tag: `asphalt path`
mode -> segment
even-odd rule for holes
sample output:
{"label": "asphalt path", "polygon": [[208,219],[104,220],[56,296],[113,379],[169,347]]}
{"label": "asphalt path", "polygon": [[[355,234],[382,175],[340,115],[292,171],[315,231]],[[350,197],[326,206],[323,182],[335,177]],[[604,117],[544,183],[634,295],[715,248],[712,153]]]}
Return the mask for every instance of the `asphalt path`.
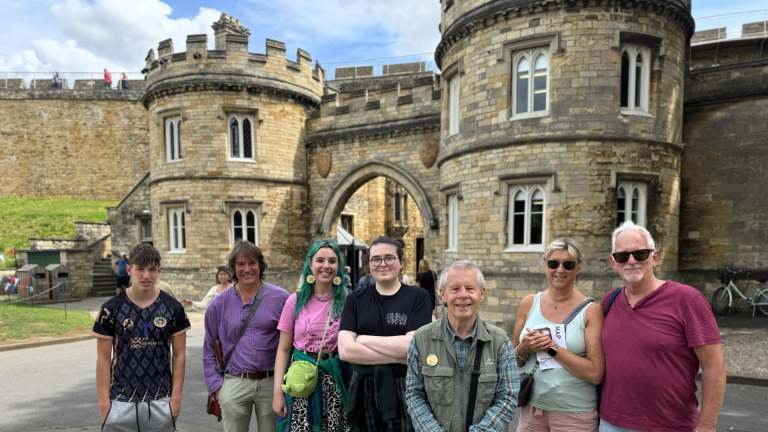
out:
{"label": "asphalt path", "polygon": [[[80,342],[0,352],[0,432],[25,432],[67,428],[84,428],[89,431],[98,431],[100,423],[95,386],[95,370],[96,340],[89,340]],[[203,335],[202,316],[198,314],[189,314],[194,327],[188,332],[186,371],[181,413],[178,422],[179,432],[205,432],[222,430],[222,425],[205,413],[207,393],[202,371],[202,351]],[[728,384],[717,431],[750,432],[768,432],[768,387]],[[255,419],[252,419],[250,430],[256,431]],[[516,419],[514,424],[509,429],[515,431]]]}

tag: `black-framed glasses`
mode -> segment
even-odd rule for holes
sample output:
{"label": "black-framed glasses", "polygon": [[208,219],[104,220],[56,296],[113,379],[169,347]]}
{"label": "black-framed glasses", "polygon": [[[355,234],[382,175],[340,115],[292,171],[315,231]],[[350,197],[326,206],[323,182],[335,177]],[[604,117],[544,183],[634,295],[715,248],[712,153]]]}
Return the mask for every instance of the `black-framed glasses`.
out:
{"label": "black-framed glasses", "polygon": [[630,254],[634,257],[636,261],[643,261],[647,260],[650,255],[655,249],[641,249],[630,252],[617,252],[612,254],[614,260],[618,263],[626,263],[629,259]]}
{"label": "black-framed glasses", "polygon": [[[573,270],[576,266],[578,262],[571,260],[565,260],[567,261],[562,261],[562,265],[565,270]],[[553,270],[558,269],[561,264],[561,261],[552,259],[550,260],[546,260],[547,267]]]}
{"label": "black-framed glasses", "polygon": [[383,263],[389,266],[393,265],[398,258],[396,256],[390,255],[386,255],[383,259],[380,257],[376,256],[370,259],[370,263],[375,267],[379,267]]}
{"label": "black-framed glasses", "polygon": [[328,239],[313,239],[313,243],[317,244],[321,243],[336,244],[337,242],[337,240],[332,238]]}

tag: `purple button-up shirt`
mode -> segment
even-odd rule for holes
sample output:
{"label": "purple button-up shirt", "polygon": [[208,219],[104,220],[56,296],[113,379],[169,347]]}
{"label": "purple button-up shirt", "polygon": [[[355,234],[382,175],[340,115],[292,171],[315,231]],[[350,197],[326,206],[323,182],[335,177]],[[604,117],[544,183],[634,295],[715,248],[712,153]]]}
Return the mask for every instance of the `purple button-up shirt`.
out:
{"label": "purple button-up shirt", "polygon": [[[245,333],[233,353],[227,366],[227,372],[234,374],[264,371],[273,371],[280,334],[277,328],[281,313],[289,294],[282,288],[263,282],[260,289],[265,289],[261,302]],[[224,358],[232,348],[249,312],[253,299],[244,305],[234,287],[230,287],[212,300],[205,314],[205,328],[206,332],[203,351],[203,361],[205,378],[209,394],[213,393],[222,385],[223,377],[216,372],[215,343],[217,339],[221,340]]]}

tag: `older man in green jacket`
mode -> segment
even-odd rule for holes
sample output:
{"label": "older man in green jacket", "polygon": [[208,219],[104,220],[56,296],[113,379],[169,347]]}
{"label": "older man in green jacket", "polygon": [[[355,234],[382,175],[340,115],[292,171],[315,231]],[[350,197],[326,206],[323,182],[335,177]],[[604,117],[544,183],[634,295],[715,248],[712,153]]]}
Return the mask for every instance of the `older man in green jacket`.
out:
{"label": "older man in green jacket", "polygon": [[[457,261],[442,273],[438,284],[441,296],[448,308],[448,313],[440,319],[417,330],[412,340],[407,357],[406,399],[409,413],[416,431],[445,431],[450,432],[505,431],[514,416],[520,384],[511,341],[504,331],[479,319],[477,310],[484,297],[485,285],[482,273],[476,265],[469,261]],[[478,377],[475,399],[470,407],[470,392],[473,370]],[[479,342],[483,342],[479,366],[475,363]],[[474,412],[469,419],[469,410]]]}

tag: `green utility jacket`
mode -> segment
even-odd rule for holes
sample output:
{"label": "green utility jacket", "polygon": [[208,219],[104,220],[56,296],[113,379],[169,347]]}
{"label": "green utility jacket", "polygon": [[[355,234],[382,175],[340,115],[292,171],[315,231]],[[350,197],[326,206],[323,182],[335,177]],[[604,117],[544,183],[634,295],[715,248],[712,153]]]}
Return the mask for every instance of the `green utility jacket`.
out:
{"label": "green utility jacket", "polygon": [[[476,336],[472,343],[472,347],[465,361],[464,370],[459,370],[456,355],[449,331],[446,326],[447,314],[438,320],[420,328],[414,335],[421,361],[422,371],[428,402],[437,421],[446,432],[464,432],[472,370],[476,353],[477,340],[484,340],[482,355],[486,358],[481,359],[477,393],[472,424],[478,424],[493,402],[497,381],[497,357],[507,337],[505,332],[496,326],[485,323],[478,318]],[[437,363],[433,365],[434,356],[430,362],[430,355],[436,356]]]}

